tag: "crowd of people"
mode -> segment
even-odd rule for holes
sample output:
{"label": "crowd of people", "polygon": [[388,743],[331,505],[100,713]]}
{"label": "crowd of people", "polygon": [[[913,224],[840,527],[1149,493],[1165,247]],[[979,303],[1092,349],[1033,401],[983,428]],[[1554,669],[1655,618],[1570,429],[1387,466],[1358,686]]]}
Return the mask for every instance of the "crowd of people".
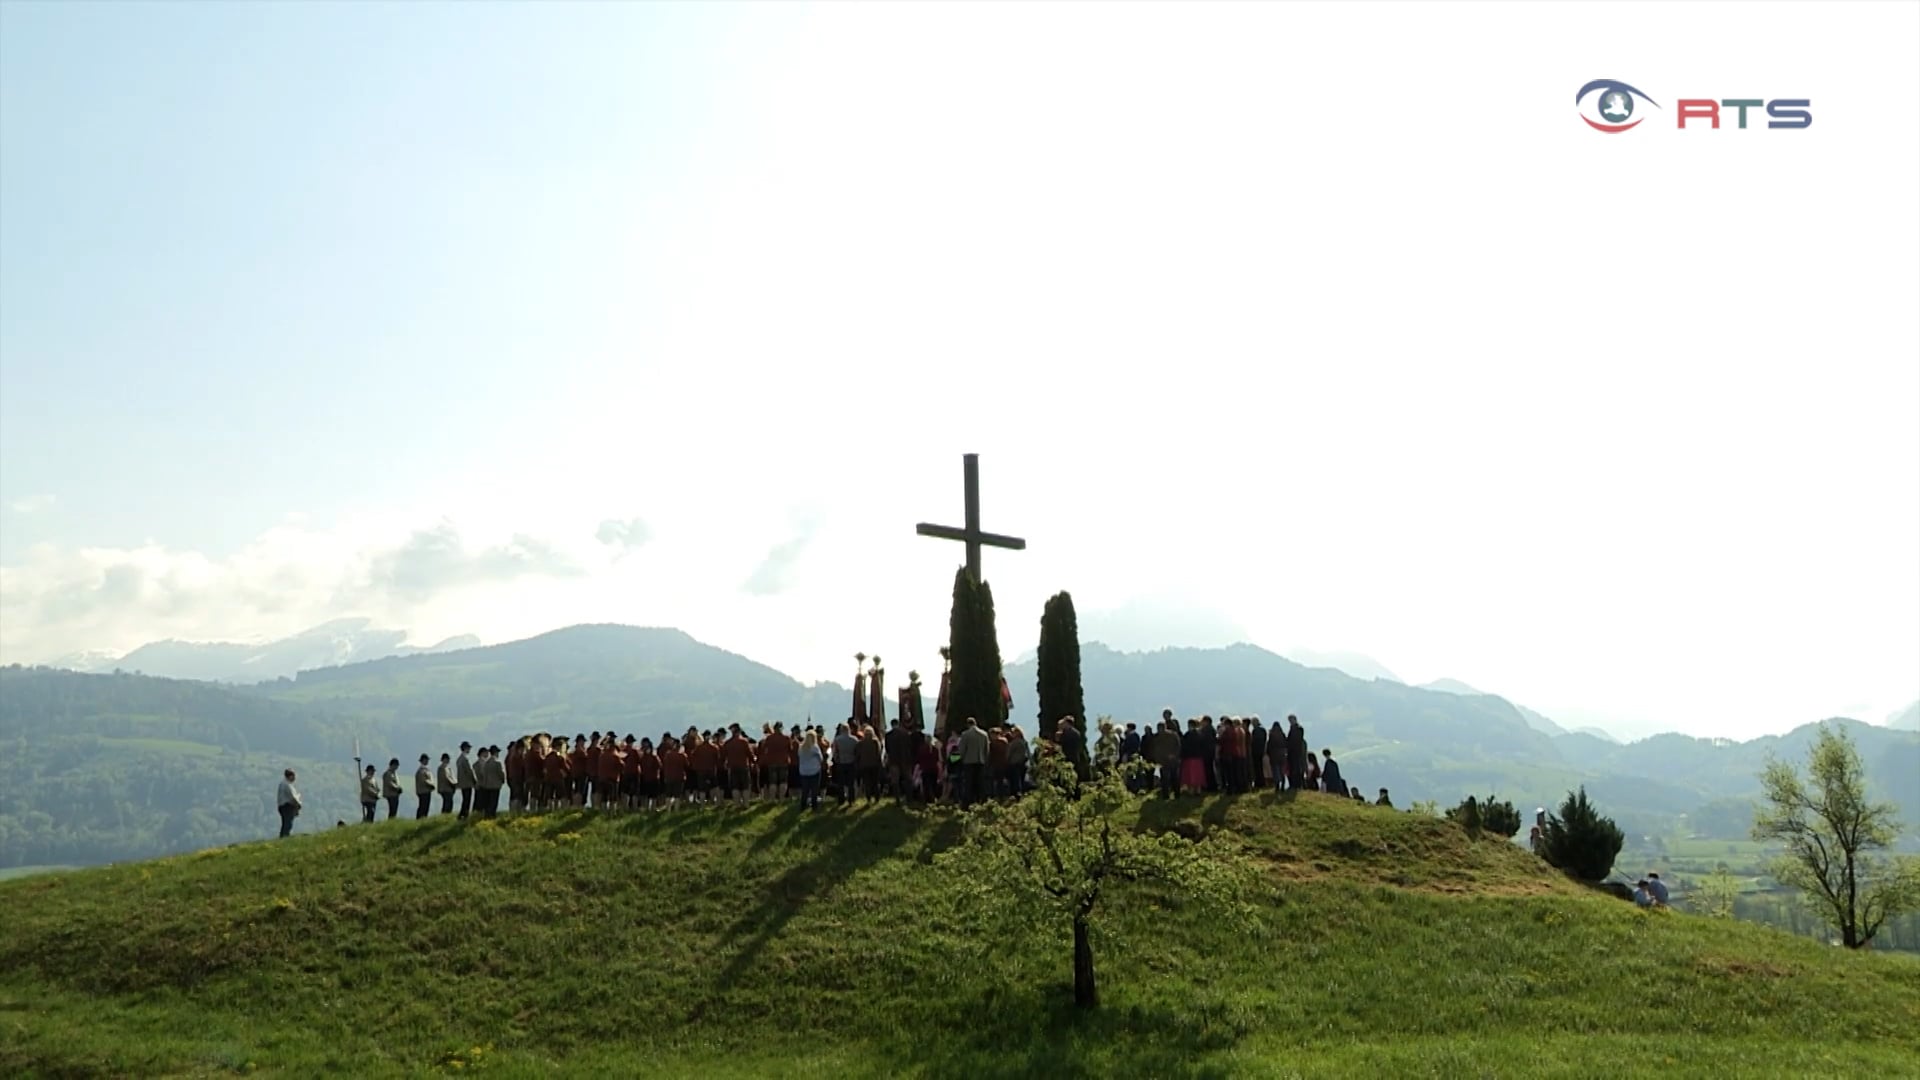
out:
{"label": "crowd of people", "polygon": [[[1212,793],[1316,791],[1364,802],[1366,798],[1344,778],[1330,748],[1311,752],[1297,716],[1266,729],[1258,717],[1190,717],[1183,726],[1169,709],[1145,728],[1102,720],[1090,749],[1074,717],[1063,717],[1035,748],[1020,727],[1006,722],[984,726],[971,717],[943,738],[893,719],[884,730],[850,719],[829,732],[821,725],[764,724],[756,737],[737,724],[652,738],[598,731],[571,737],[544,732],[515,739],[504,749],[461,742],[458,754],[420,755],[413,777],[414,817],[427,818],[437,796],[440,813],[487,818],[499,813],[504,790],[509,811],[541,811],[576,807],[615,812],[665,812],[684,806],[712,806],[795,799],[807,810],[818,811],[826,797],[843,806],[886,799],[969,806],[987,799],[1018,798],[1031,788],[1038,753],[1060,752],[1086,780],[1099,773],[1122,771],[1132,791],[1164,798]],[[399,816],[407,789],[398,757],[383,772],[356,759],[363,822],[373,822],[384,800],[388,820]],[[287,770],[278,792],[282,837],[290,833],[302,806],[293,770]],[[1387,789],[1381,788],[1375,804],[1391,807]]]}

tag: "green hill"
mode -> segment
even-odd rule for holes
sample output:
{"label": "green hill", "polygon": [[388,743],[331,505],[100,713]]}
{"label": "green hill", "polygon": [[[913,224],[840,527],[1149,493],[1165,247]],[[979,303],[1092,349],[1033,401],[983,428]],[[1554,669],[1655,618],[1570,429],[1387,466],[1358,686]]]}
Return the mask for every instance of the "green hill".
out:
{"label": "green hill", "polygon": [[1099,951],[1105,1004],[1088,1017],[1067,1010],[1068,954],[1062,935],[1028,931],[962,911],[933,857],[960,833],[955,815],[882,808],[808,816],[778,808],[612,818],[576,813],[465,824],[440,820],[332,830],[136,864],[0,882],[0,1075],[411,1074],[924,1077],[1286,1076],[1911,1075],[1920,1056],[1920,964],[1909,957],[1848,953],[1749,925],[1638,909],[1567,883],[1513,844],[1469,837],[1443,822],[1314,796],[1280,802],[1261,796],[1146,804],[1140,826],[1235,830],[1263,868],[1258,927],[1199,918],[1150,888],[1113,894]]}

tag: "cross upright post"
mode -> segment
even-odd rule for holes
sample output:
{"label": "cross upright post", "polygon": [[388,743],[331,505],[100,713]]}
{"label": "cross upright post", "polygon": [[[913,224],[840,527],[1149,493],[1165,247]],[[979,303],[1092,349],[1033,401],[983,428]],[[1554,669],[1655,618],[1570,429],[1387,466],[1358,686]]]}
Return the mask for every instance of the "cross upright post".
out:
{"label": "cross upright post", "polygon": [[1012,550],[1025,550],[1025,539],[983,532],[980,525],[978,454],[963,454],[964,484],[964,515],[965,527],[961,529],[924,523],[917,524],[916,534],[961,541],[966,544],[966,567],[970,578],[977,586],[982,580],[981,551],[982,545],[1000,547]]}

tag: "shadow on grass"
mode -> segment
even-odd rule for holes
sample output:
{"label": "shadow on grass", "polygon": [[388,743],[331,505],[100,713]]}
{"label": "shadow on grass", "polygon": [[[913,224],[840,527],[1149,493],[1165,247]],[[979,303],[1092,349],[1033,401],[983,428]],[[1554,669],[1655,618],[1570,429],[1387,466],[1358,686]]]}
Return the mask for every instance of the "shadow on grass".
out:
{"label": "shadow on grass", "polygon": [[449,815],[433,817],[391,841],[392,846],[420,854],[431,851],[466,834],[471,823]]}
{"label": "shadow on grass", "polygon": [[1073,1006],[1071,985],[1065,981],[1042,986],[993,991],[955,1011],[963,1023],[887,1033],[899,1043],[889,1047],[890,1055],[928,1078],[962,1080],[1045,1076],[1050,1080],[1075,1080],[1130,1076],[1213,1080],[1233,1075],[1226,1063],[1205,1060],[1212,1055],[1233,1049],[1242,1034],[1224,1027],[1197,1023],[1197,1017],[1154,1005],[1124,1002],[1084,1011]]}
{"label": "shadow on grass", "polygon": [[[899,806],[879,806],[868,812],[824,815],[806,827],[807,838],[818,845],[819,853],[796,864],[764,888],[760,902],[734,922],[722,937],[738,944],[731,961],[714,978],[713,985],[721,994],[734,987],[763,953],[765,947],[807,903],[828,899],[836,888],[857,873],[887,858],[917,831],[915,818]],[[707,1006],[701,1002],[690,1009],[689,1022],[697,1021]]]}

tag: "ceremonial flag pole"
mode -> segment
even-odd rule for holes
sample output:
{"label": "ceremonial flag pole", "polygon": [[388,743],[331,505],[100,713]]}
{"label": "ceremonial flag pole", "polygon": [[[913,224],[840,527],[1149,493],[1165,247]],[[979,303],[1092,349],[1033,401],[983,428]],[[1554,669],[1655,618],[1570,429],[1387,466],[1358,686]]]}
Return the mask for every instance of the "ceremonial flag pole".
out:
{"label": "ceremonial flag pole", "polygon": [[884,671],[880,659],[876,654],[873,658],[870,686],[870,721],[877,731],[885,732],[885,698],[883,688]]}
{"label": "ceremonial flag pole", "polygon": [[866,694],[866,678],[864,667],[866,653],[856,653],[857,668],[852,693],[852,704],[851,721],[856,731],[865,724],[867,711]]}
{"label": "ceremonial flag pole", "polygon": [[926,731],[924,712],[923,691],[918,671],[909,671],[909,685],[902,690],[903,700],[903,715],[911,720],[903,719],[902,723],[917,731]]}
{"label": "ceremonial flag pole", "polygon": [[936,705],[936,718],[935,733],[943,738],[952,733],[948,729],[952,669],[951,664],[951,650],[949,646],[942,646],[939,651],[944,663]]}

